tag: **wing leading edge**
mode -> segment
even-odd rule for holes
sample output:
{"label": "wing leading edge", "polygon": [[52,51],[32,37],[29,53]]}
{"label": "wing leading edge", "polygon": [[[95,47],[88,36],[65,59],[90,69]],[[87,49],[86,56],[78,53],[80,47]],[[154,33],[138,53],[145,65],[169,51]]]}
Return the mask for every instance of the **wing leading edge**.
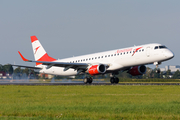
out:
{"label": "wing leading edge", "polygon": [[83,70],[87,69],[87,67],[91,64],[85,63],[73,63],[63,62],[59,62],[53,61],[55,62],[43,61],[37,61],[29,60],[25,58],[24,57],[19,51],[18,52],[20,55],[23,61],[29,62],[33,62],[42,64],[43,65],[47,65],[46,69],[48,69],[52,67],[53,66],[60,67],[64,67],[64,71],[69,70],[67,69],[72,68],[76,70],[79,69],[85,69]]}

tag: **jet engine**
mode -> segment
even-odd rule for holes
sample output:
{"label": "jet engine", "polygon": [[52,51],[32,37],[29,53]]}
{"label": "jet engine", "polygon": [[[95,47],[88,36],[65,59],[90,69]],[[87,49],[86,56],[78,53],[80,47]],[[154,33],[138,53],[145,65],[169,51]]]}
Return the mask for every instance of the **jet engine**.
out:
{"label": "jet engine", "polygon": [[142,65],[140,66],[135,66],[131,68],[128,72],[129,73],[133,76],[141,75],[146,73],[146,66]]}
{"label": "jet engine", "polygon": [[100,65],[93,65],[89,67],[88,72],[90,75],[95,75],[102,74],[106,72],[106,66],[102,64],[98,64]]}

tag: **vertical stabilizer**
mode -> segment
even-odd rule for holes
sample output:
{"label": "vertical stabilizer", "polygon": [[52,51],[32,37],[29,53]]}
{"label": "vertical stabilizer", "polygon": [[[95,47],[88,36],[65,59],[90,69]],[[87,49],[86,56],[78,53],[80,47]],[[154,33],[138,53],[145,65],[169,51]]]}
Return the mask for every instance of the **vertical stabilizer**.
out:
{"label": "vertical stabilizer", "polygon": [[[31,36],[31,41],[34,55],[35,61],[54,61],[57,60],[53,58],[48,55],[39,41],[36,36]],[[36,63],[36,65],[42,64],[40,63]]]}

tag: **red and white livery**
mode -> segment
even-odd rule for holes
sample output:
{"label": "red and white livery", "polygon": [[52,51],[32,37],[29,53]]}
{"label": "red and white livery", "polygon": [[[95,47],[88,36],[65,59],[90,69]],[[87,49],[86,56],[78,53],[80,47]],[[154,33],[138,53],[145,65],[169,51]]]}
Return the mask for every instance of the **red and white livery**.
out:
{"label": "red and white livery", "polygon": [[[121,71],[127,70],[131,75],[135,76],[144,74],[146,71],[146,67],[145,65],[149,64],[153,64],[157,65],[164,61],[168,60],[174,57],[174,56],[173,52],[169,50],[166,46],[159,44],[156,43],[137,46],[127,48],[111,50],[111,51],[102,52],[74,57],[63,59],[58,60],[53,58],[48,55],[36,36],[31,36],[31,39],[33,51],[35,59],[34,61],[33,60],[29,60],[23,57],[21,53],[18,51],[23,60],[29,62],[33,62],[37,63],[35,67],[29,67],[30,68],[39,69],[39,72],[48,74],[64,76],[73,76],[81,74],[86,74],[87,78],[86,76],[84,79],[84,83],[92,83],[92,77],[87,77],[89,76],[104,74],[108,73],[112,73],[113,77],[110,80],[111,83],[118,83],[119,79],[114,75],[116,75]],[[29,66],[21,66],[23,67],[27,67]]]}

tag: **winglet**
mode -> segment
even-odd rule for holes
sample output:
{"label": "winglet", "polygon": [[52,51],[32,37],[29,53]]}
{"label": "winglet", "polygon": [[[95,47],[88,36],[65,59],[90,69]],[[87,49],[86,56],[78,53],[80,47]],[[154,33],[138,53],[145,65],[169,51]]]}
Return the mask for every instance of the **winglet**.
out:
{"label": "winglet", "polygon": [[24,61],[30,61],[28,59],[24,58],[22,54],[21,54],[19,50],[18,52],[23,60]]}

